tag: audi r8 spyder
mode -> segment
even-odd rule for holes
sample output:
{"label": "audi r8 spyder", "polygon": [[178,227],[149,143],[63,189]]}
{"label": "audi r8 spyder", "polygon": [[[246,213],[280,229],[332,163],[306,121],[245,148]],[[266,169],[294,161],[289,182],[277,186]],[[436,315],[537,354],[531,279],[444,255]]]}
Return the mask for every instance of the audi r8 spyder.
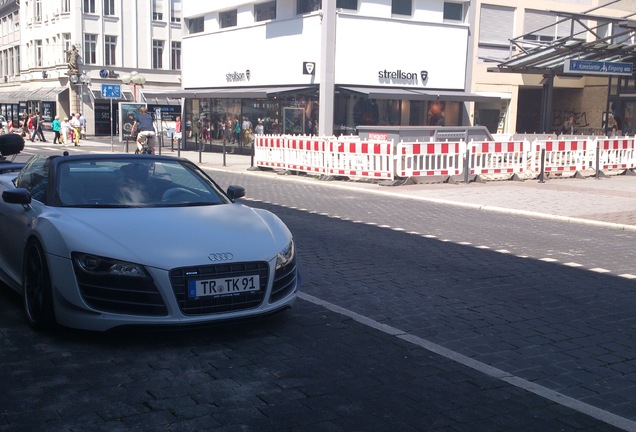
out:
{"label": "audi r8 spyder", "polygon": [[127,325],[175,325],[196,324],[268,315],[290,307],[296,297],[300,283],[292,234],[280,219],[269,211],[249,207],[237,202],[246,193],[241,186],[229,186],[225,192],[197,165],[185,159],[166,156],[123,154],[68,155],[34,156],[18,171],[0,169],[0,280],[22,295],[28,323],[36,330],[47,329],[57,324],[68,327],[100,331]]}

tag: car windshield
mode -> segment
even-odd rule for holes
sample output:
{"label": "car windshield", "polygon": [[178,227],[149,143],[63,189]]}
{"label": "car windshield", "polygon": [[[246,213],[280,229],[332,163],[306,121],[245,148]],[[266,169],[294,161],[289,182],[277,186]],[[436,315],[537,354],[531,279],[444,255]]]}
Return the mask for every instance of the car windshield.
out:
{"label": "car windshield", "polygon": [[114,159],[76,160],[70,159],[59,161],[54,176],[56,176],[54,205],[65,207],[172,207],[216,205],[230,202],[214,182],[195,165],[188,161],[161,159],[145,159]]}

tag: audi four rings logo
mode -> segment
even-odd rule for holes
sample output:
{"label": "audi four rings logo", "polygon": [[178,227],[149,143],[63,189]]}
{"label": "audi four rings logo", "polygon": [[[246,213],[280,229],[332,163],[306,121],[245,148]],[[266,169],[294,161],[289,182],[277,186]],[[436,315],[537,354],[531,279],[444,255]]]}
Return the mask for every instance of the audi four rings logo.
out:
{"label": "audi four rings logo", "polygon": [[233,258],[233,254],[229,253],[213,253],[208,256],[209,259],[214,262],[215,261],[221,261],[232,260]]}

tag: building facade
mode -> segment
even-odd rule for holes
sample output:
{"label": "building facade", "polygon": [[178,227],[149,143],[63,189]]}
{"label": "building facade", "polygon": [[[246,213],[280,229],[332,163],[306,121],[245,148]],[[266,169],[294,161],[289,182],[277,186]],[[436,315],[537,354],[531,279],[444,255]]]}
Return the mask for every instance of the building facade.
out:
{"label": "building facade", "polygon": [[[512,0],[480,0],[475,3],[475,37],[473,41],[472,87],[477,94],[496,96],[499,100],[475,103],[471,110],[471,119],[473,123],[487,126],[491,132],[504,134],[544,132],[549,133],[560,133],[562,126],[570,115],[574,115],[577,134],[605,134],[616,118],[625,120],[621,126],[623,132],[631,134],[636,132],[633,114],[636,108],[634,97],[634,78],[612,78],[605,76],[557,74],[554,78],[553,103],[547,120],[542,128],[541,110],[543,86],[548,76],[540,73],[494,73],[488,70],[495,64],[511,56],[521,54],[521,49],[530,49],[568,39],[580,44],[603,40],[608,49],[614,44],[632,46],[636,43],[633,31],[621,26],[620,18],[631,18],[636,7],[634,0],[612,2],[592,0],[536,0],[532,2],[520,2]],[[572,59],[584,58],[584,52],[573,52]],[[622,57],[618,56],[613,61],[620,61]]]}
{"label": "building facade", "polygon": [[219,0],[212,2],[183,0],[184,33],[183,38],[183,91],[189,136],[201,137],[213,131],[214,138],[230,135],[236,124],[248,120],[253,126],[262,121],[265,133],[321,134],[355,134],[359,125],[458,125],[470,123],[464,102],[491,98],[471,94],[467,60],[470,49],[470,2],[434,0],[274,0],[267,1]]}
{"label": "building facade", "polygon": [[[39,110],[43,115],[62,118],[81,111],[88,120],[86,133],[108,135],[111,131],[110,99],[102,98],[101,84],[120,85],[122,98],[113,100],[116,112],[119,101],[154,103],[161,104],[167,101],[145,100],[144,90],[167,90],[181,88],[181,0],[12,0],[0,5],[3,33],[0,48],[0,64],[5,82],[0,82],[0,107],[15,120],[23,113]],[[122,79],[134,72],[146,79],[143,85],[125,84]]]}

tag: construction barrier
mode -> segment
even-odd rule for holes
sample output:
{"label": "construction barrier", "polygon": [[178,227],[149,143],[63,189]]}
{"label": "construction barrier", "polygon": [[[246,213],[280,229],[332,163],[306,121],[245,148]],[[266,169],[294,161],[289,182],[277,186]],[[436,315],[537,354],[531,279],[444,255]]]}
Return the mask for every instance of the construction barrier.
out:
{"label": "construction barrier", "polygon": [[321,174],[326,172],[325,159],[325,151],[327,140],[323,138],[311,137],[290,137],[287,141],[284,154],[284,167],[289,170],[311,173],[319,173]]}
{"label": "construction barrier", "polygon": [[285,150],[287,146],[287,139],[282,136],[272,136],[258,135],[255,136],[254,149],[254,162],[256,166],[271,168],[285,168]]}
{"label": "construction barrier", "polygon": [[424,143],[408,143],[402,142],[397,145],[396,176],[400,177],[423,176],[443,176],[458,175],[463,172],[463,160],[466,150],[466,143],[462,142]]}
{"label": "construction barrier", "polygon": [[[594,147],[587,145],[590,143],[585,139],[574,139],[570,140],[536,140],[533,144],[534,154],[531,155],[531,171],[539,175],[543,166],[543,172],[579,172],[588,168],[590,159],[590,150]],[[546,152],[543,161],[541,159],[542,150]]]}
{"label": "construction barrier", "polygon": [[566,173],[579,174],[590,169],[601,170],[630,170],[636,167],[635,139],[627,137],[621,138],[600,138],[536,139],[531,144],[528,140],[474,142],[466,143],[462,141],[446,142],[401,142],[396,144],[391,140],[362,140],[355,136],[333,137],[300,136],[282,135],[274,136],[256,135],[254,145],[254,162],[259,167],[297,171],[332,176],[341,176],[391,180],[398,178],[438,176],[458,176],[463,174],[468,182],[468,175],[494,175],[507,176],[520,174],[543,177],[543,173]]}
{"label": "construction barrier", "polygon": [[327,151],[325,152],[327,171],[327,175],[344,176],[350,176],[366,178],[393,180],[394,176],[393,153],[394,141],[374,141],[370,140],[364,141],[347,139],[346,141],[330,141],[327,145]]}
{"label": "construction barrier", "polygon": [[511,141],[509,142],[471,142],[468,144],[469,154],[469,162],[468,166],[472,175],[497,174],[521,174],[527,170],[527,164],[530,145],[529,141]]}
{"label": "construction barrier", "polygon": [[[612,169],[631,169],[635,167],[634,138],[603,138],[596,139],[594,148],[599,151],[598,164],[597,169],[601,171]],[[596,158],[592,162],[596,167]]]}

